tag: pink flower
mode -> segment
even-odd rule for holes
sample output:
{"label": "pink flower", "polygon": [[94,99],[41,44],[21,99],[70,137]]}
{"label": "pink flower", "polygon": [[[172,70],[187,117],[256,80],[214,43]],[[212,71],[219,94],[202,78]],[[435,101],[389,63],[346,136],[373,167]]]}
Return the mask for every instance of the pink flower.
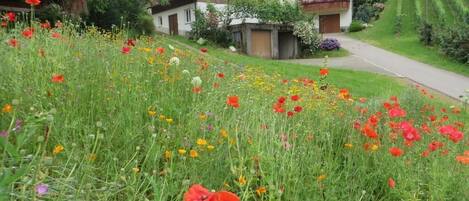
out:
{"label": "pink flower", "polygon": [[121,52],[124,54],[129,54],[131,50],[131,47],[127,46],[123,46],[125,47],[122,47]]}
{"label": "pink flower", "polygon": [[48,192],[48,185],[46,184],[41,184],[43,183],[36,185],[35,189],[38,196],[41,196],[39,197],[46,195]]}

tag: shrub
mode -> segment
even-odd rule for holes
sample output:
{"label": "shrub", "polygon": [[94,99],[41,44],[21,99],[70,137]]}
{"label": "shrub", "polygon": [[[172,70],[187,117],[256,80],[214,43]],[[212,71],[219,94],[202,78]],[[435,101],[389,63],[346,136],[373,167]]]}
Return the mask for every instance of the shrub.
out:
{"label": "shrub", "polygon": [[151,35],[155,33],[155,27],[154,25],[152,16],[146,13],[142,13],[138,16],[137,20],[138,19],[136,23],[135,24],[134,29],[140,34],[147,35]]}
{"label": "shrub", "polygon": [[190,33],[189,32],[189,37],[194,40],[198,40],[201,38],[203,38],[222,46],[227,47],[232,44],[232,36],[230,32],[226,28],[220,26],[220,14],[211,3],[207,8],[207,13],[205,13],[200,10],[196,10],[195,13],[196,17],[196,21],[191,24],[192,29]]}
{"label": "shrub", "polygon": [[469,64],[469,25],[462,25],[460,26],[456,26],[449,28],[444,28],[438,31],[436,37],[442,52],[451,57],[452,57],[458,61],[464,63]]}
{"label": "shrub", "polygon": [[367,23],[371,21],[374,16],[375,18],[376,12],[376,11],[371,5],[367,4],[364,4],[359,7],[358,8],[356,13],[355,14],[355,19]]}
{"label": "shrub", "polygon": [[365,26],[363,26],[362,22],[358,21],[354,21],[356,20],[352,21],[352,22],[349,28],[349,32],[357,32],[362,30],[365,29]]}
{"label": "shrub", "polygon": [[43,21],[47,20],[52,23],[57,21],[59,20],[63,21],[63,18],[65,14],[63,11],[63,9],[60,5],[53,3],[46,6],[42,9],[42,12],[38,13],[38,15],[37,17]]}
{"label": "shrub", "polygon": [[424,43],[426,45],[431,45],[433,42],[433,26],[426,21],[422,21],[422,22],[419,27],[418,32],[419,30],[419,37],[420,41]]}
{"label": "shrub", "polygon": [[299,38],[300,38],[300,42],[302,51],[304,53],[308,53],[312,54],[317,53],[320,49],[319,47],[321,42],[318,30],[314,27],[314,23],[313,23],[306,21],[299,21],[294,24],[294,30],[293,34]]}
{"label": "shrub", "polygon": [[333,38],[326,38],[321,42],[320,47],[323,50],[330,51],[335,50],[339,50],[340,48],[340,44],[338,40]]}

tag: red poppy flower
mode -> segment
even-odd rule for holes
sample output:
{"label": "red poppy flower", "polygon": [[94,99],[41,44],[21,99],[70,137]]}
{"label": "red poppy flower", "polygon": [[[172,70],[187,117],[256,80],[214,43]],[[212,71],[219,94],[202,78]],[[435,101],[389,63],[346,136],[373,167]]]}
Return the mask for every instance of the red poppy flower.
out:
{"label": "red poppy flower", "polygon": [[159,54],[164,54],[165,50],[165,48],[159,47],[156,49]]}
{"label": "red poppy flower", "polygon": [[52,38],[53,38],[57,39],[61,37],[60,33],[54,32],[51,34]]}
{"label": "red poppy flower", "polygon": [[207,190],[207,189],[200,185],[196,184],[196,185],[191,186],[188,191],[184,194],[184,201],[206,201],[210,197],[214,194],[213,193]]}
{"label": "red poppy flower", "polygon": [[329,72],[330,71],[326,68],[321,68],[320,71],[320,75],[323,76],[327,76]]}
{"label": "red poppy flower", "polygon": [[288,84],[289,80],[285,79],[283,79],[282,82],[284,84]]}
{"label": "red poppy flower", "polygon": [[57,28],[61,28],[63,25],[61,21],[60,20],[55,22],[55,27]]}
{"label": "red poppy flower", "polygon": [[351,96],[348,90],[346,89],[340,89],[339,93],[339,97],[345,100],[352,98],[351,97]]}
{"label": "red poppy flower", "polygon": [[49,21],[45,21],[47,22],[41,23],[41,28],[46,29],[50,29],[51,27],[51,25]]}
{"label": "red poppy flower", "polygon": [[8,12],[7,14],[6,12],[6,16],[8,20],[8,21],[13,22],[14,22],[16,18],[16,14],[12,12]]}
{"label": "red poppy flower", "polygon": [[397,147],[391,147],[389,150],[389,151],[391,154],[392,155],[396,157],[397,157],[401,156],[404,152],[403,150]]}
{"label": "red poppy flower", "polygon": [[200,94],[202,91],[202,87],[194,87],[192,90],[192,92],[196,94]]}
{"label": "red poppy flower", "polygon": [[27,29],[23,30],[22,34],[25,38],[30,39],[32,38],[34,31],[34,29],[32,28],[25,28]]}
{"label": "red poppy flower", "polygon": [[292,97],[291,95],[291,100],[293,101],[297,101],[301,98],[297,95],[293,95]]}
{"label": "red poppy flower", "polygon": [[51,81],[51,82],[56,83],[63,83],[64,81],[64,75],[60,74],[56,74],[52,76]]}
{"label": "red poppy flower", "polygon": [[450,125],[446,125],[439,128],[439,129],[440,134],[447,136],[451,140],[455,143],[456,143],[463,139],[464,136],[462,132],[461,132],[456,128]]}
{"label": "red poppy flower", "polygon": [[234,194],[230,192],[225,191],[217,192],[211,192],[202,186],[198,184],[194,184],[196,185],[191,186],[188,191],[184,195],[184,201],[240,201],[239,197]]}
{"label": "red poppy flower", "polygon": [[19,43],[18,40],[17,40],[14,38],[13,38],[9,40],[8,43],[9,46],[14,48],[18,47]]}
{"label": "red poppy flower", "polygon": [[388,112],[389,117],[392,118],[405,117],[406,115],[406,111],[398,107],[397,107],[390,109]]}
{"label": "red poppy flower", "polygon": [[469,165],[469,151],[465,151],[464,154],[465,155],[456,156],[456,160],[462,164],[467,165]]}
{"label": "red poppy flower", "polygon": [[441,142],[437,141],[435,141],[431,142],[428,146],[428,147],[430,151],[434,151],[444,146],[445,145]]}
{"label": "red poppy flower", "polygon": [[26,3],[32,6],[36,6],[40,4],[41,2],[41,0],[25,0]]}
{"label": "red poppy flower", "polygon": [[136,41],[132,39],[128,39],[126,44],[129,46],[135,46],[136,45]]}
{"label": "red poppy flower", "polygon": [[226,103],[230,106],[235,107],[233,108],[238,108],[240,106],[238,102],[239,101],[239,97],[237,96],[228,96]]}
{"label": "red poppy flower", "polygon": [[285,103],[286,99],[285,97],[281,97],[279,98],[278,99],[278,103],[283,104]]}
{"label": "red poppy flower", "polygon": [[300,112],[304,109],[300,106],[295,106],[294,109],[294,111],[299,113]]}
{"label": "red poppy flower", "polygon": [[218,78],[224,78],[225,77],[224,73],[219,73],[217,74]]}
{"label": "red poppy flower", "polygon": [[294,114],[294,112],[290,111],[288,113],[287,111],[287,116],[290,117],[292,117]]}
{"label": "red poppy flower", "polygon": [[122,47],[121,52],[124,54],[129,54],[131,50],[131,47],[127,46],[123,46],[125,47]]}
{"label": "red poppy flower", "polygon": [[359,128],[360,130],[361,125],[359,121],[358,120],[354,122],[353,127],[353,128],[358,130]]}
{"label": "red poppy flower", "polygon": [[2,27],[7,27],[8,25],[9,24],[5,21],[2,21],[0,25]]}
{"label": "red poppy flower", "polygon": [[395,182],[393,178],[389,178],[388,181],[388,185],[391,189],[395,188],[396,183]]}
{"label": "red poppy flower", "polygon": [[200,48],[200,51],[203,53],[207,53],[208,51],[208,49],[206,48]]}
{"label": "red poppy flower", "polygon": [[274,108],[274,112],[280,113],[284,113],[285,111],[285,109],[284,109],[282,104],[280,103],[276,103],[275,105],[274,103],[273,110]]}
{"label": "red poppy flower", "polygon": [[359,97],[359,101],[362,103],[364,103],[368,100],[366,98],[362,97],[360,99]]}
{"label": "red poppy flower", "polygon": [[362,129],[361,132],[368,137],[373,139],[378,138],[378,134],[376,132],[368,122]]}

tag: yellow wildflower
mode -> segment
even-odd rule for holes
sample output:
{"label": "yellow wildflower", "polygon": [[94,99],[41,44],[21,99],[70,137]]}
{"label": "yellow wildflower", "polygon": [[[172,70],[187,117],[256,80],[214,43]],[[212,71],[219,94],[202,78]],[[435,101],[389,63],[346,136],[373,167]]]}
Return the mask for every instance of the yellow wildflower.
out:
{"label": "yellow wildflower", "polygon": [[317,181],[320,182],[324,180],[325,178],[326,180],[326,175],[322,174],[324,175],[321,175],[317,177]]}
{"label": "yellow wildflower", "polygon": [[199,118],[202,122],[203,121],[207,120],[208,117],[207,116],[205,113],[201,113],[199,114]]}
{"label": "yellow wildflower", "polygon": [[200,146],[204,146],[207,145],[207,141],[204,139],[199,138],[199,140],[198,138],[196,144]]}
{"label": "yellow wildflower", "polygon": [[241,175],[238,179],[238,183],[242,186],[244,186],[247,182],[245,177]]}
{"label": "yellow wildflower", "polygon": [[190,150],[190,157],[194,158],[198,157],[198,152],[195,150]]}
{"label": "yellow wildflower", "polygon": [[180,155],[184,155],[186,152],[186,150],[184,149],[179,149],[178,152]]}
{"label": "yellow wildflower", "polygon": [[152,57],[148,58],[148,64],[152,65],[153,63],[154,65],[154,59],[155,58]]}
{"label": "yellow wildflower", "polygon": [[7,113],[11,113],[13,110],[13,106],[9,104],[5,104],[2,109],[2,112]]}
{"label": "yellow wildflower", "polygon": [[97,157],[96,154],[92,153],[90,155],[89,153],[88,160],[93,161],[95,161]]}
{"label": "yellow wildflower", "polygon": [[212,145],[208,145],[207,148],[208,151],[212,151],[215,147]]}
{"label": "yellow wildflower", "polygon": [[160,115],[159,118],[161,120],[165,120],[166,118],[164,115]]}
{"label": "yellow wildflower", "polygon": [[135,173],[139,173],[140,172],[140,168],[136,167],[135,167],[131,169],[133,170],[132,171]]}
{"label": "yellow wildflower", "polygon": [[371,146],[371,151],[377,151],[379,147],[378,145],[374,144],[372,145]]}
{"label": "yellow wildflower", "polygon": [[172,152],[167,150],[166,150],[164,154],[164,156],[166,159],[170,159],[172,156]]}
{"label": "yellow wildflower", "polygon": [[267,190],[264,186],[262,186],[256,189],[256,191],[257,195],[260,196],[268,191]]}
{"label": "yellow wildflower", "polygon": [[156,114],[156,111],[150,110],[149,109],[148,114],[151,118],[152,117],[156,116],[157,112]]}
{"label": "yellow wildflower", "polygon": [[227,138],[228,137],[228,133],[225,129],[221,129],[220,132],[220,136],[224,137],[222,138]]}
{"label": "yellow wildflower", "polygon": [[64,147],[61,145],[56,145],[54,149],[53,150],[53,154],[55,155],[59,154],[64,151]]}
{"label": "yellow wildflower", "polygon": [[171,118],[167,118],[166,121],[168,124],[172,124],[173,123],[173,119]]}
{"label": "yellow wildflower", "polygon": [[345,146],[344,147],[349,149],[353,148],[353,145],[351,143],[347,143],[343,145]]}

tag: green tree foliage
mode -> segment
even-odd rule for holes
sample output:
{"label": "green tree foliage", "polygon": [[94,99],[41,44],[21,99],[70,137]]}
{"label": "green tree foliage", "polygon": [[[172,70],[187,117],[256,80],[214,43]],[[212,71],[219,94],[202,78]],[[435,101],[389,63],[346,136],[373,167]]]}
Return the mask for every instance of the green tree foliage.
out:
{"label": "green tree foliage", "polygon": [[232,11],[235,16],[239,18],[256,18],[263,22],[290,24],[309,17],[303,13],[301,8],[297,2],[293,1],[267,0],[234,0],[229,2],[232,7]]}

